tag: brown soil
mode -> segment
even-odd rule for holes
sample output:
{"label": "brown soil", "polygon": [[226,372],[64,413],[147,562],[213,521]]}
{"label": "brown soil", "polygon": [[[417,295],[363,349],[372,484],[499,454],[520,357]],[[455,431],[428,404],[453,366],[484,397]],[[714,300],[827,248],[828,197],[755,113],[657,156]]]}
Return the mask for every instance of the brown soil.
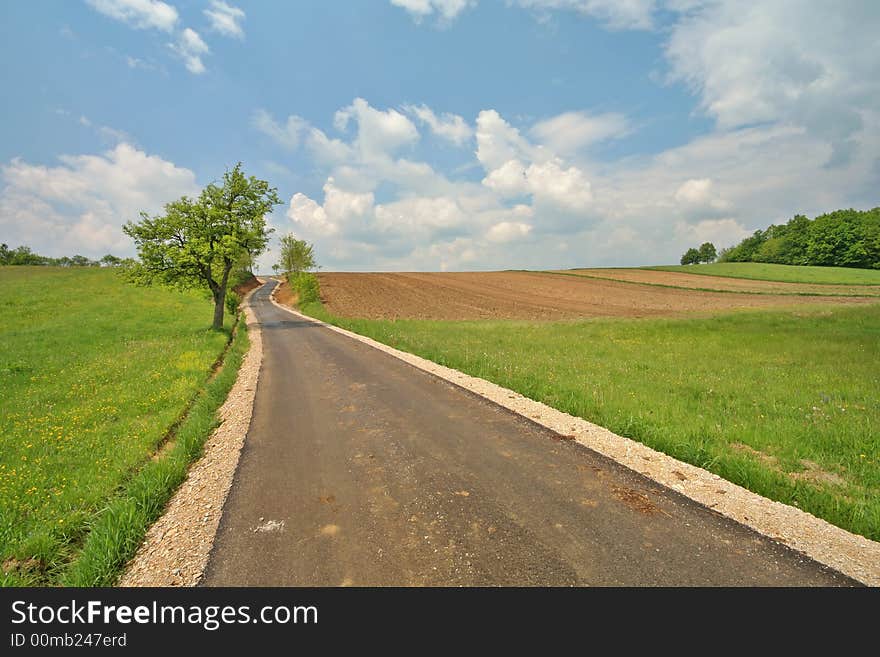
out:
{"label": "brown soil", "polygon": [[636,317],[669,316],[737,309],[783,307],[820,303],[829,304],[877,302],[877,298],[789,296],[719,293],[626,283],[592,278],[533,272],[485,272],[477,273],[318,273],[324,305],[331,312],[340,316],[379,319],[401,319],[406,318],[442,320],[487,319],[559,320],[589,317]]}
{"label": "brown soil", "polygon": [[275,291],[275,299],[278,303],[295,309],[298,295],[292,291],[286,281],[282,281],[280,286],[277,287]]}
{"label": "brown soil", "polygon": [[239,296],[243,298],[246,294],[260,286],[261,282],[255,276],[251,275],[250,279],[243,282],[234,288],[234,290]]}
{"label": "brown soil", "polygon": [[581,269],[562,272],[564,273],[650,284],[696,289],[704,289],[758,293],[783,294],[847,295],[870,296],[880,296],[880,286],[824,285],[752,280],[684,273],[634,269]]}

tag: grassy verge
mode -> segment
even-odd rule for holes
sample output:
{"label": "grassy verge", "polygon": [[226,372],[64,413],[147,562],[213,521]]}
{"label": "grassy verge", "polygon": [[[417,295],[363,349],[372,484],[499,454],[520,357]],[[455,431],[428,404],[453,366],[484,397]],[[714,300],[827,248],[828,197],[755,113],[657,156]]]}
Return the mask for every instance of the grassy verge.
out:
{"label": "grassy verge", "polygon": [[190,465],[201,456],[204,444],[218,424],[217,411],[224,402],[236,379],[239,367],[248,349],[247,332],[241,323],[225,356],[222,369],[207,385],[205,389],[197,398],[177,430],[170,448],[157,459],[149,462],[139,470],[118,496],[114,497],[92,522],[84,545],[78,557],[62,575],[60,583],[71,586],[108,586],[114,583],[122,568],[135,554],[149,527],[159,516],[176,489],[186,478]]}
{"label": "grassy verge", "polygon": [[756,263],[714,263],[682,266],[663,266],[643,267],[645,269],[754,280],[800,283],[847,285],[880,285],[880,270],[833,267],[802,266]]}
{"label": "grassy verge", "polygon": [[[130,551],[125,545],[137,540],[120,519],[114,524],[110,511],[120,498],[135,496],[148,506],[159,487],[144,480],[146,470],[170,483],[172,466],[153,467],[188,444],[186,425],[201,414],[199,394],[230,338],[231,318],[225,332],[210,331],[211,303],[201,295],[127,286],[108,270],[12,267],[0,269],[0,381],[3,390],[0,406],[0,584],[13,585],[107,582],[106,568],[104,578],[75,576],[86,571],[83,550],[101,525],[114,529],[120,555]],[[159,461],[151,460],[177,426],[178,440],[166,446]],[[214,382],[235,374],[232,360]]]}
{"label": "grassy verge", "polygon": [[498,383],[556,408],[591,421],[685,461],[707,469],[763,495],[802,508],[837,525],[876,540],[880,539],[880,354],[880,305],[851,308],[816,308],[791,311],[741,312],[694,319],[608,320],[546,323],[502,322],[378,321],[333,317],[318,302],[301,306],[308,314],[464,372]]}

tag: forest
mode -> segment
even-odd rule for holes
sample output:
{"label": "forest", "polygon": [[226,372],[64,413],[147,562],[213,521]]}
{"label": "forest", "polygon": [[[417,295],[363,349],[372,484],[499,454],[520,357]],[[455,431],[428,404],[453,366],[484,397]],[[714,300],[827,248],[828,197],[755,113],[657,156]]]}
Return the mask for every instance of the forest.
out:
{"label": "forest", "polygon": [[820,215],[811,220],[803,215],[796,215],[785,224],[771,225],[765,230],[758,230],[738,244],[720,252],[718,260],[722,262],[753,262],[795,265],[809,265],[880,269],[880,206],[866,211],[843,209]]}

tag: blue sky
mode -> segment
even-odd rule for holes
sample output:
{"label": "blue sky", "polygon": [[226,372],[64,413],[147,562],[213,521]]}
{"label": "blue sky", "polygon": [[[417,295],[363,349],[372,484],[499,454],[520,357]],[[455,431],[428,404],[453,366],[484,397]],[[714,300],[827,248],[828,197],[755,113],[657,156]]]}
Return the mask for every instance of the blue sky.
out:
{"label": "blue sky", "polygon": [[[134,254],[120,226],[143,210],[160,213],[163,203],[198,190],[240,159],[248,172],[271,181],[285,201],[269,218],[278,235],[291,231],[313,242],[326,270],[438,270],[650,264],[676,261],[682,251],[707,239],[726,247],[755,229],[802,212],[810,215],[841,207],[874,207],[880,187],[880,73],[875,52],[880,10],[873,2],[816,3],[806,12],[803,3],[774,0],[758,3],[688,0],[385,0],[287,3],[150,0],[3,2],[1,52],[8,64],[0,74],[5,96],[0,124],[0,240],[48,254]],[[275,258],[271,251],[260,262],[265,270]]]}

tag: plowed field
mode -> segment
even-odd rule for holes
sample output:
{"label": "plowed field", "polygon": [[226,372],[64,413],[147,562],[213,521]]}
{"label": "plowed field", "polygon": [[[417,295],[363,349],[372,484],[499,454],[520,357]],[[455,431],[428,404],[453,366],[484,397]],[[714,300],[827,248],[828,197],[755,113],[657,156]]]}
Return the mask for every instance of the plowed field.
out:
{"label": "plowed field", "polygon": [[662,285],[685,288],[768,294],[854,295],[859,296],[880,296],[880,286],[870,285],[838,285],[795,283],[729,278],[725,277],[641,269],[583,269],[581,270],[570,270],[561,273],[609,279],[613,279],[645,284]]}
{"label": "plowed field", "polygon": [[653,285],[639,285],[596,278],[533,272],[483,272],[475,273],[319,273],[322,296],[326,309],[337,316],[376,319],[434,319],[439,320],[484,319],[556,320],[589,317],[640,317],[684,315],[722,310],[794,306],[805,304],[833,304],[877,302],[877,298],[859,297],[807,296],[700,291]]}

